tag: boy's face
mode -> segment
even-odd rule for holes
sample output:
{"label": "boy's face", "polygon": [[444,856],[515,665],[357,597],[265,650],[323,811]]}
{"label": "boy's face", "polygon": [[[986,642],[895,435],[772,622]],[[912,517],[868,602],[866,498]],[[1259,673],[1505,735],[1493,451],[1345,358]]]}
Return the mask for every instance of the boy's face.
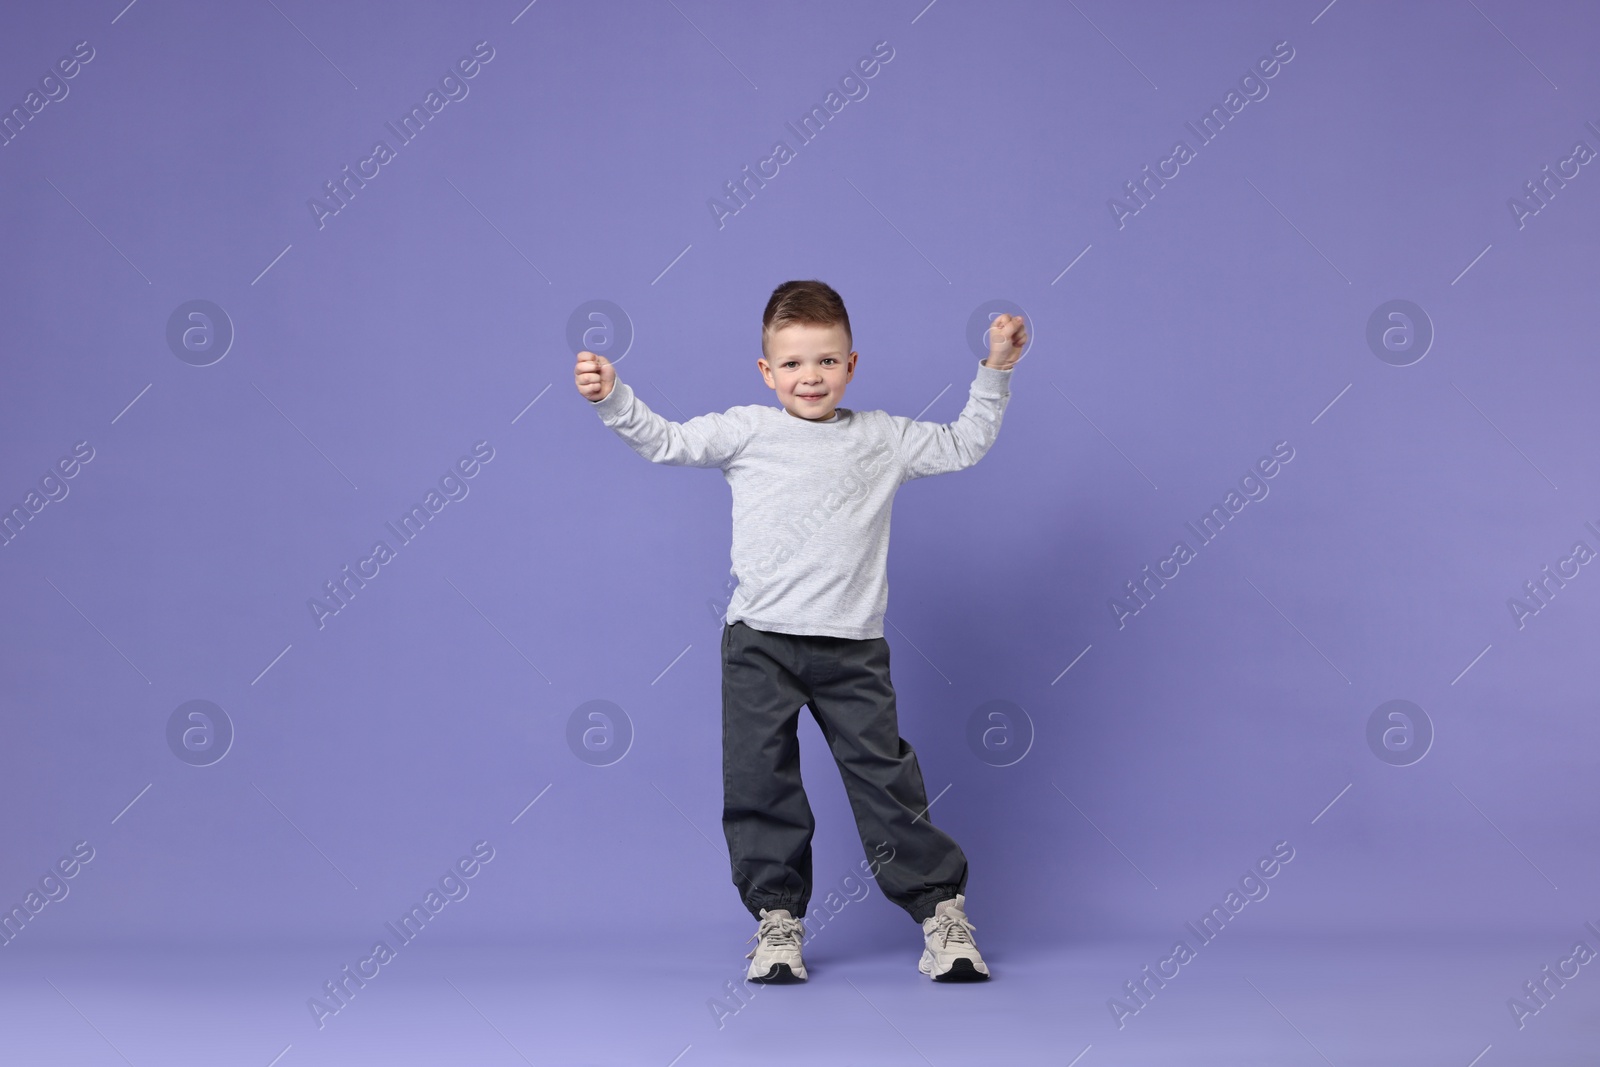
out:
{"label": "boy's face", "polygon": [[774,389],[782,405],[792,415],[814,421],[829,420],[843,398],[846,385],[852,378],[858,352],[847,351],[848,339],[842,324],[825,327],[808,324],[792,323],[771,333],[767,340],[768,355],[758,359],[758,366],[767,384]]}

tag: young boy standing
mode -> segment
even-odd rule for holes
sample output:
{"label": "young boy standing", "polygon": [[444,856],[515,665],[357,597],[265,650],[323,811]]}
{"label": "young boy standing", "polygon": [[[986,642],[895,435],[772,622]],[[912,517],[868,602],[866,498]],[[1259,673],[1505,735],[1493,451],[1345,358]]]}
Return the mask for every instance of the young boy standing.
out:
{"label": "young boy standing", "polygon": [[980,362],[958,421],[947,425],[839,406],[857,363],[846,308],[836,292],[821,281],[789,281],[775,289],[764,312],[760,372],[782,406],[747,405],[674,423],[651,411],[598,353],[579,352],[574,381],[604,422],[638,453],[656,463],[721,468],[733,494],[732,572],[739,582],[725,614],[722,644],[724,827],[735,885],[758,924],[747,979],[771,983],[806,980],[800,949],[811,891],[813,816],[801,782],[797,730],[799,708],[807,704],[837,762],[864,847],[891,851],[872,866],[883,894],[921,924],[925,943],[918,970],[939,982],[988,979],[964,909],[968,862],[956,841],[932,824],[920,766],[912,746],[900,737],[883,623],[887,600],[886,564],[893,496],[906,480],[969,468],[994,444],[1009,396],[1009,377],[1028,340],[1022,318],[1003,314],[991,324],[989,357]]}

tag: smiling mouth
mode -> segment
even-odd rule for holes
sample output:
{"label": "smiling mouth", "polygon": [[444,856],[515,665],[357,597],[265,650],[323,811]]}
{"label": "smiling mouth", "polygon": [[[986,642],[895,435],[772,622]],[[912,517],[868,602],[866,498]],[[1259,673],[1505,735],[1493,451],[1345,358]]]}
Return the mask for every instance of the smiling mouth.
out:
{"label": "smiling mouth", "polygon": [[800,399],[809,400],[820,400],[828,394],[796,394]]}

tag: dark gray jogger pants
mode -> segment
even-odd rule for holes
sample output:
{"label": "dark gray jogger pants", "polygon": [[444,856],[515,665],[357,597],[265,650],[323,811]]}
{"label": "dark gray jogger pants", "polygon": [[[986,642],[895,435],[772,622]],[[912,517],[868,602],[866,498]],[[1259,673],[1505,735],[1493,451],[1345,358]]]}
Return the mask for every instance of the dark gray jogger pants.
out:
{"label": "dark gray jogger pants", "polygon": [[812,839],[815,823],[801,780],[797,731],[800,706],[808,705],[838,765],[864,848],[880,865],[875,878],[885,897],[920,922],[932,916],[938,902],[965,892],[968,869],[964,853],[950,836],[932,825],[922,774],[913,747],[899,735],[888,642],[883,638],[865,640],[761,631],[739,621],[725,626],[722,639],[724,827],[735,884],[748,911],[758,918],[760,909],[784,908],[803,918],[812,892]]}

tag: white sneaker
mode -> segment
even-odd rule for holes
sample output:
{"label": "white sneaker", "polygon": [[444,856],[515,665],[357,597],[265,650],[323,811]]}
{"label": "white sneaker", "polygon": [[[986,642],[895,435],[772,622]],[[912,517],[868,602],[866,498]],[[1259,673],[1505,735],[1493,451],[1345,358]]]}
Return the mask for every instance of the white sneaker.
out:
{"label": "white sneaker", "polygon": [[919,971],[936,981],[946,982],[987,980],[990,976],[989,969],[983,960],[971,935],[974,925],[968,921],[964,911],[964,894],[959,894],[952,900],[941,901],[937,906],[935,915],[922,923],[925,939],[925,948],[918,965]]}
{"label": "white sneaker", "polygon": [[745,956],[752,960],[747,972],[747,981],[780,984],[803,982],[808,978],[801,954],[801,944],[805,935],[803,921],[795,919],[787,909],[760,909],[761,920],[757,932],[750,940],[757,940],[757,946]]}

